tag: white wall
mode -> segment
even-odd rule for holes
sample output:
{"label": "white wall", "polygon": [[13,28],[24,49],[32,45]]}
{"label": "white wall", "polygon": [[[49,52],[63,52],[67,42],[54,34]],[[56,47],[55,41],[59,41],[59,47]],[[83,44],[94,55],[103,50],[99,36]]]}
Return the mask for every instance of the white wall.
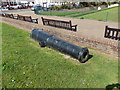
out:
{"label": "white wall", "polygon": [[41,4],[39,5],[43,6],[43,3],[47,3],[47,5],[51,5],[52,3],[51,4],[52,0],[35,0],[35,4]]}
{"label": "white wall", "polygon": [[111,4],[113,5],[108,5],[108,8],[119,6],[119,4]]}

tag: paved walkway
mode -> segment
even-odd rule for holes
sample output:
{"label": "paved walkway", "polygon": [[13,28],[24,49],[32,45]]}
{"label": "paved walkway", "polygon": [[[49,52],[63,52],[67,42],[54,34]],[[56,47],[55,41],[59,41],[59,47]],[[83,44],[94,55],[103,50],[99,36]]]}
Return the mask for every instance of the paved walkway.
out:
{"label": "paved walkway", "polygon": [[33,14],[35,13],[32,11],[29,12],[22,12],[18,13],[17,11],[17,14],[32,16],[34,18],[38,18],[39,20],[39,24],[42,24],[41,17],[49,18],[54,19],[63,20],[67,20],[65,21],[71,20],[73,24],[77,24],[78,25],[77,30],[77,32],[76,33],[83,37],[85,37],[89,39],[98,40],[102,40],[103,42],[103,40],[107,41],[105,40],[112,42],[110,43],[118,44],[116,40],[109,39],[105,38],[104,37],[105,26],[107,25],[114,28],[118,28],[118,23],[114,22],[108,22],[93,20],[80,19],[74,18],[59,17],[55,16],[46,16]]}

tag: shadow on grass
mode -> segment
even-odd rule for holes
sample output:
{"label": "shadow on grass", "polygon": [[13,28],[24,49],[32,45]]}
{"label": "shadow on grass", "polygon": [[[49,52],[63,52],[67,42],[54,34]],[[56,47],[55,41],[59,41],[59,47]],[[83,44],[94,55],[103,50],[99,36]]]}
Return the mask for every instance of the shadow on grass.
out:
{"label": "shadow on grass", "polygon": [[120,90],[120,84],[118,83],[110,85],[108,85],[106,86],[106,90],[114,90],[115,89]]}
{"label": "shadow on grass", "polygon": [[82,63],[86,63],[94,56],[89,54],[88,58],[86,59],[88,60],[83,60]]}
{"label": "shadow on grass", "polygon": [[92,58],[93,56],[94,55],[89,55],[88,60]]}

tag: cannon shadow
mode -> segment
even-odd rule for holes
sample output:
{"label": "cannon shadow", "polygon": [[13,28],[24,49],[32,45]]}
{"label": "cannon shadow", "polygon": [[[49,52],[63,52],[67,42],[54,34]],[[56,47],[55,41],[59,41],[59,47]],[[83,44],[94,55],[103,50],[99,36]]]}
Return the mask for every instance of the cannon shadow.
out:
{"label": "cannon shadow", "polygon": [[89,55],[88,58],[88,60],[92,58],[93,56],[94,55]]}
{"label": "cannon shadow", "polygon": [[118,83],[110,85],[108,85],[106,86],[106,90],[115,90],[113,89],[117,88],[117,90],[120,90],[120,84]]}
{"label": "cannon shadow", "polygon": [[89,54],[88,59],[84,62],[81,63],[85,63],[89,61],[89,60],[94,56]]}

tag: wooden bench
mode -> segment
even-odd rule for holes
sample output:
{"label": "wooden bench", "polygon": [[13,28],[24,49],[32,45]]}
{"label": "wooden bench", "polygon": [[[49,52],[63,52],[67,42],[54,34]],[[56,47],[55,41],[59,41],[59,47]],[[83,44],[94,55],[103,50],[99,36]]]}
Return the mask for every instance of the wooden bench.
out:
{"label": "wooden bench", "polygon": [[38,18],[36,19],[32,19],[32,17],[30,16],[26,16],[18,15],[17,18],[19,20],[30,22],[39,24],[38,23]]}
{"label": "wooden bench", "polygon": [[36,19],[32,19],[32,17],[30,16],[25,16],[25,21],[36,23],[38,24],[38,18]]}
{"label": "wooden bench", "polygon": [[20,15],[16,14],[18,15],[12,14],[3,13],[1,14],[0,15],[1,16],[6,17],[14,19],[16,19],[29,22],[36,23],[38,24],[38,18],[36,19],[32,19],[32,17],[30,16],[24,16]]}
{"label": "wooden bench", "polygon": [[13,19],[17,19],[17,17],[18,19],[17,14],[12,14]]}
{"label": "wooden bench", "polygon": [[25,21],[25,16],[19,15],[17,15],[17,19],[20,20]]}
{"label": "wooden bench", "polygon": [[17,16],[14,14],[5,14],[6,17],[14,19],[17,19]]}
{"label": "wooden bench", "polygon": [[117,40],[120,40],[120,29],[112,28],[111,28],[107,26],[105,28],[105,32],[104,36],[105,38],[109,38]]}
{"label": "wooden bench", "polygon": [[2,13],[1,16],[10,18],[15,19],[17,19],[17,16],[14,14],[12,14]]}
{"label": "wooden bench", "polygon": [[10,17],[10,15],[5,13],[2,13],[2,16],[5,17]]}
{"label": "wooden bench", "polygon": [[5,17],[11,18],[13,16],[10,14],[5,13]]}
{"label": "wooden bench", "polygon": [[55,27],[62,28],[74,31],[77,31],[77,25],[72,25],[72,22],[70,21],[66,21],[56,20],[50,19],[46,19],[42,17],[41,17],[43,24],[43,25],[47,25]]}
{"label": "wooden bench", "polygon": [[5,17],[6,17],[5,13],[2,13],[2,16]]}

